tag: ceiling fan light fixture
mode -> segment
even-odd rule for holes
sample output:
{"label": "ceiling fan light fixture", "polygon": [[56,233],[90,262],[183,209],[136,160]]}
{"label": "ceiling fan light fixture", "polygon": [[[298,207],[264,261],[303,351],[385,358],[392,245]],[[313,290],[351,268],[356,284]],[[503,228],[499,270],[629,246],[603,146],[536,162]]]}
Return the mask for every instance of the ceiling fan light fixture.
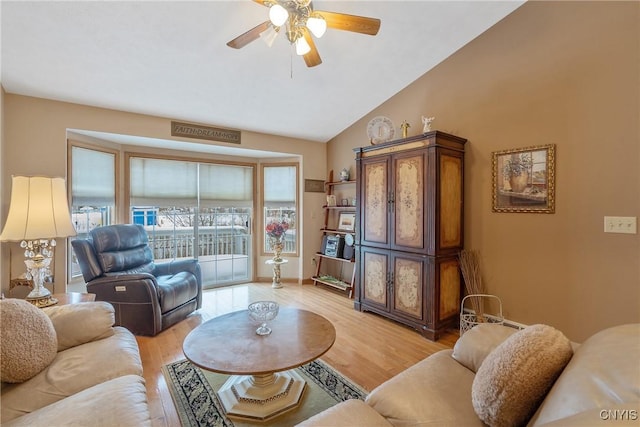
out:
{"label": "ceiling fan light fixture", "polygon": [[254,0],[252,1],[268,8],[269,19],[255,26],[227,43],[230,48],[239,49],[260,38],[270,47],[273,43],[278,33],[283,30],[292,50],[295,44],[296,54],[304,57],[304,61],[307,67],[314,67],[322,63],[314,38],[320,39],[328,28],[369,35],[377,35],[381,23],[380,19],[327,11],[315,11],[311,0]]}
{"label": "ceiling fan light fixture", "polygon": [[283,25],[287,20],[289,16],[288,11],[282,6],[278,4],[275,4],[269,8],[269,18],[273,25],[279,27]]}
{"label": "ceiling fan light fixture", "polygon": [[273,44],[278,35],[279,31],[279,27],[274,27],[271,25],[268,29],[259,34],[261,35],[260,36],[265,43],[268,47],[272,47]]}
{"label": "ceiling fan light fixture", "polygon": [[325,20],[322,16],[318,15],[316,16],[312,15],[307,19],[306,26],[316,38],[321,38],[325,33],[327,28],[327,24]]}
{"label": "ceiling fan light fixture", "polygon": [[296,47],[296,54],[300,56],[302,56],[310,52],[311,48],[307,42],[304,37],[299,37],[296,41],[295,43]]}

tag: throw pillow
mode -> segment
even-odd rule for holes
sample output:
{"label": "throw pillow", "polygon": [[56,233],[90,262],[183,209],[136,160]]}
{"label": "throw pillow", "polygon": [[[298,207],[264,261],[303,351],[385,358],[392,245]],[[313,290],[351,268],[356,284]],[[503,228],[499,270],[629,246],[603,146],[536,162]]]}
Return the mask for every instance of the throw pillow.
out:
{"label": "throw pillow", "polygon": [[50,365],[57,353],[57,338],[52,322],[45,313],[33,305],[24,300],[11,298],[0,300],[0,334],[1,338],[0,355],[0,377],[1,382],[16,383],[26,381],[34,376]]}
{"label": "throw pillow", "polygon": [[457,340],[453,350],[452,357],[461,364],[475,373],[479,368],[486,357],[499,345],[512,335],[518,331],[517,329],[493,323],[484,323],[476,326],[467,331]]}
{"label": "throw pillow", "polygon": [[533,325],[513,334],[488,355],[478,370],[472,385],[472,404],[480,419],[491,427],[514,426],[524,425],[533,414],[544,397],[571,358],[573,353],[570,341],[559,331],[548,325]]}

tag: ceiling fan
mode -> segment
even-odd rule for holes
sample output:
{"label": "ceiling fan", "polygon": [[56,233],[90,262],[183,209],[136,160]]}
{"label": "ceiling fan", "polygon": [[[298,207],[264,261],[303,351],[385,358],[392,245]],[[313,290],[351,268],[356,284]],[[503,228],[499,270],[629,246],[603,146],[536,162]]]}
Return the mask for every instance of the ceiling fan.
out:
{"label": "ceiling fan", "polygon": [[318,38],[322,37],[327,28],[337,29],[370,35],[376,35],[380,27],[381,22],[379,19],[333,12],[314,10],[311,0],[252,0],[269,8],[269,19],[237,37],[226,44],[230,47],[239,49],[262,36],[269,47],[283,27],[287,38],[291,44],[295,45],[296,53],[304,58],[307,67],[313,67],[322,63],[311,34]]}

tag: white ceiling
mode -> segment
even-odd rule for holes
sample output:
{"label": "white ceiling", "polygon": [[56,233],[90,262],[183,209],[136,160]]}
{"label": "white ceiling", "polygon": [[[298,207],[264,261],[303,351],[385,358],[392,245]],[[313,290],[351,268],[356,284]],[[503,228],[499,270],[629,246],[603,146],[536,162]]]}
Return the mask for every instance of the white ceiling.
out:
{"label": "white ceiling", "polygon": [[1,83],[7,92],[163,117],[191,122],[324,142],[328,141],[521,5],[524,1],[356,1],[314,0],[315,9],[381,18],[382,23],[378,36],[370,36],[329,29],[315,44],[324,63],[308,69],[301,57],[291,56],[291,49],[282,33],[270,49],[260,39],[239,50],[227,47],[226,42],[267,19],[268,8],[249,0],[217,1],[1,1]]}

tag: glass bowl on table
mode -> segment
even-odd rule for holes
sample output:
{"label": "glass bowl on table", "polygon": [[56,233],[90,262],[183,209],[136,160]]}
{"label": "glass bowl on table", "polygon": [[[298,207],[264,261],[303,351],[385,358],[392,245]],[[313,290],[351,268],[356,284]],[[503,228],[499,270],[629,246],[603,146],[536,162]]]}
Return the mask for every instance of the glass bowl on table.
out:
{"label": "glass bowl on table", "polygon": [[260,325],[256,330],[256,334],[261,335],[269,335],[273,330],[267,326],[267,322],[272,320],[277,316],[279,309],[278,303],[274,301],[258,301],[250,304],[248,307],[249,318],[254,324]]}

